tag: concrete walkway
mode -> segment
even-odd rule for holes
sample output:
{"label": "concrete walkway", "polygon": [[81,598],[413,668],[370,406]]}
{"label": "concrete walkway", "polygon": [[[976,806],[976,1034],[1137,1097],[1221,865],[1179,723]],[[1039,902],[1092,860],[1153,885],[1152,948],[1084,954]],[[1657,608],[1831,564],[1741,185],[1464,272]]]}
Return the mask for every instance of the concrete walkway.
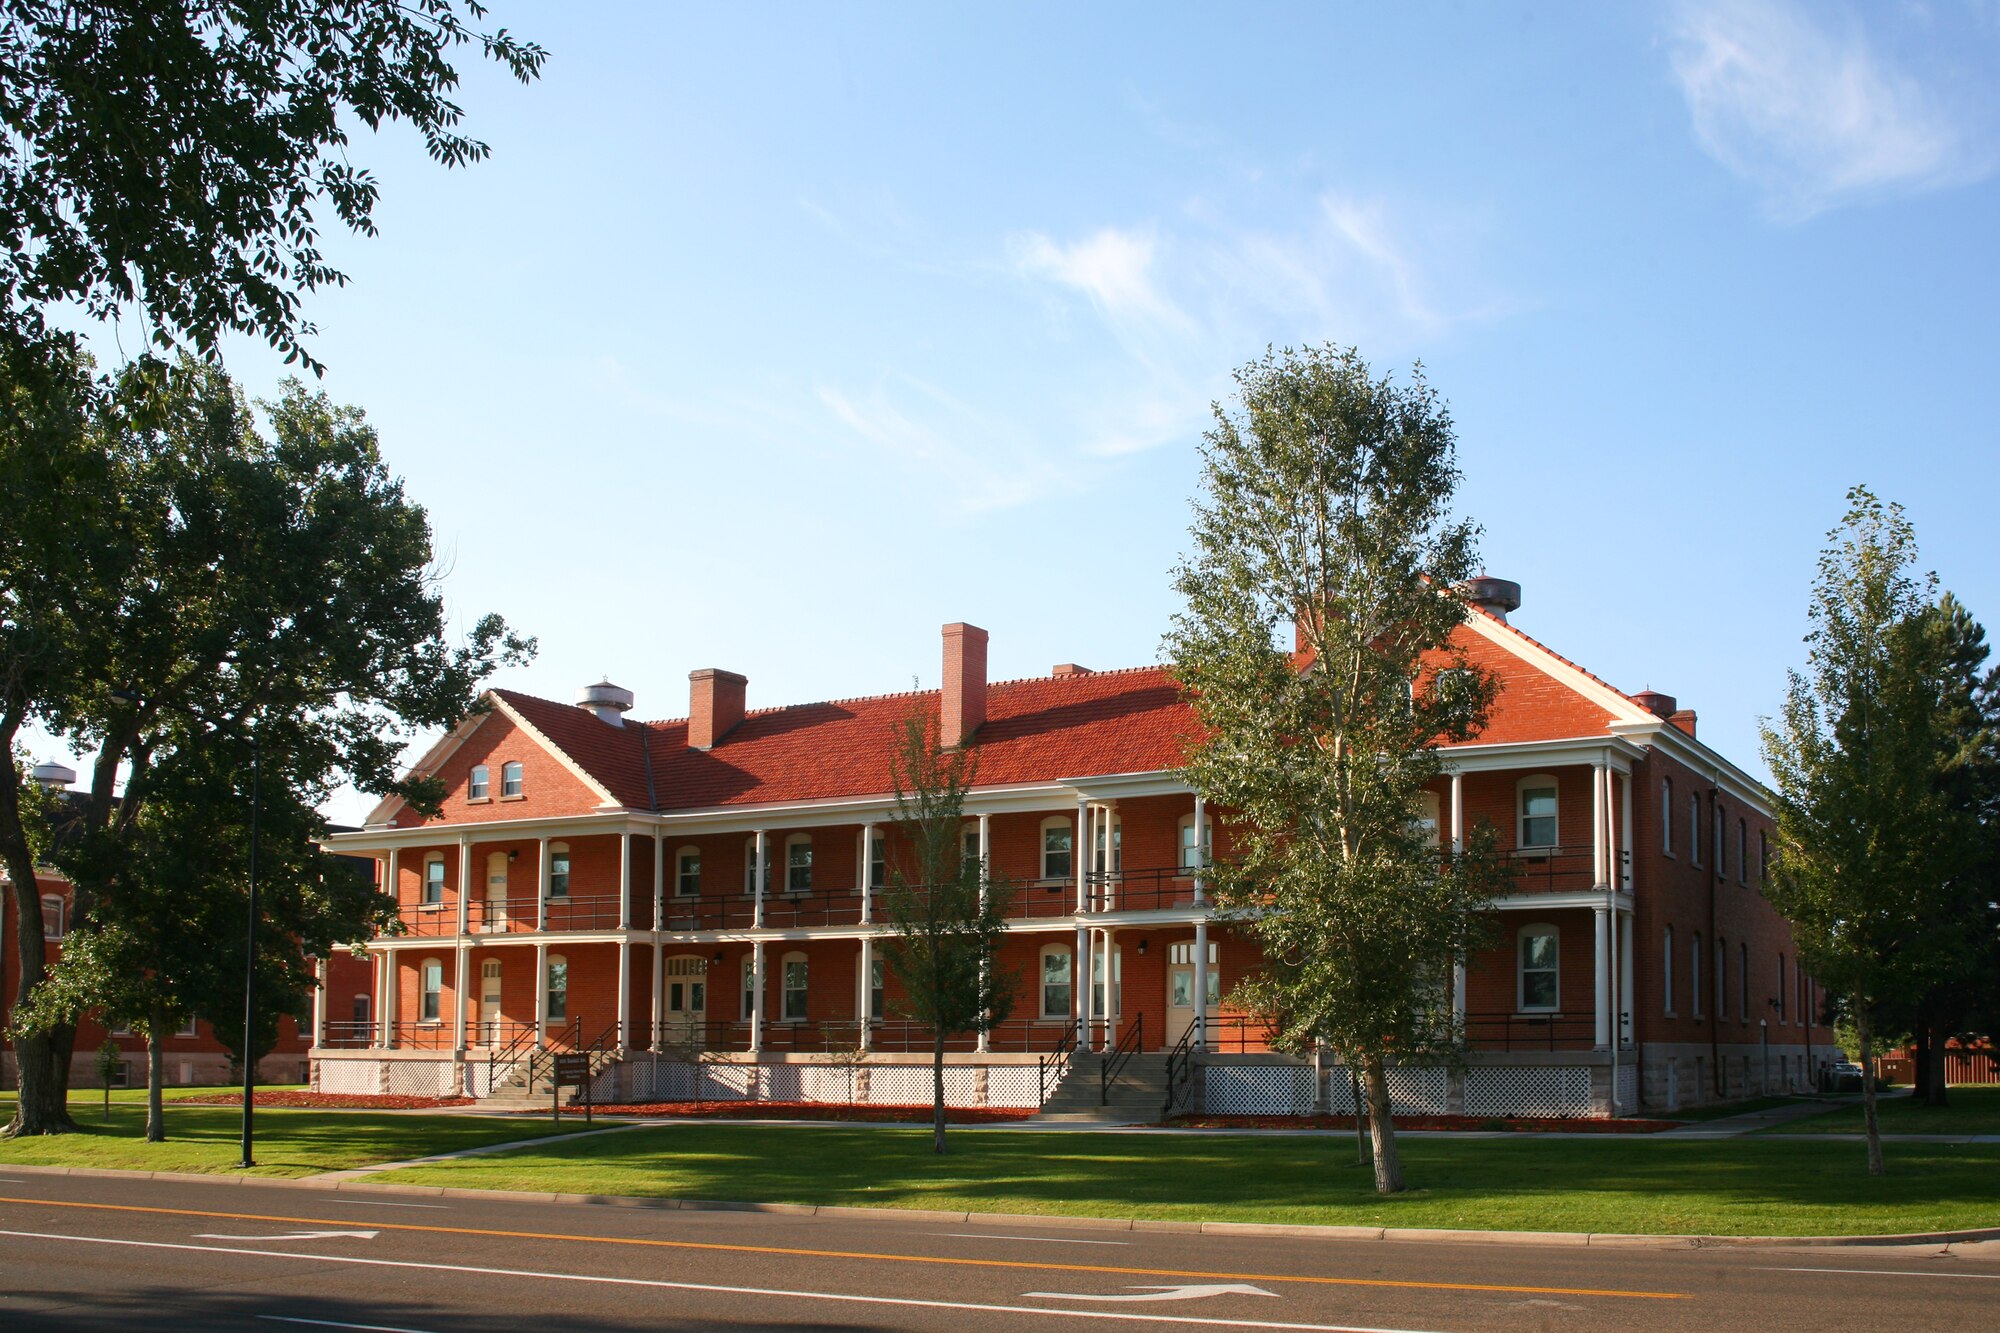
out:
{"label": "concrete walkway", "polygon": [[1801,1101],[1706,1121],[1695,1122],[1683,1127],[1648,1136],[1659,1139],[1706,1139],[1733,1138],[1824,1114],[1860,1102],[1859,1096],[1821,1101]]}

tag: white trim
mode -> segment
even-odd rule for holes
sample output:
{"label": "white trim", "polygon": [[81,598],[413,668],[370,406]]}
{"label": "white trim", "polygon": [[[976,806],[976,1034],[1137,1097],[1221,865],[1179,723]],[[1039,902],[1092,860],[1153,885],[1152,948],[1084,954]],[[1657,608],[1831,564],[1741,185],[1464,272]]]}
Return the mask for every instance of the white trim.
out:
{"label": "white trim", "polygon": [[1522,632],[1478,610],[1472,610],[1464,623],[1476,633],[1589,700],[1606,708],[1610,716],[1606,723],[1659,723],[1658,717],[1613,688],[1529,638]]}

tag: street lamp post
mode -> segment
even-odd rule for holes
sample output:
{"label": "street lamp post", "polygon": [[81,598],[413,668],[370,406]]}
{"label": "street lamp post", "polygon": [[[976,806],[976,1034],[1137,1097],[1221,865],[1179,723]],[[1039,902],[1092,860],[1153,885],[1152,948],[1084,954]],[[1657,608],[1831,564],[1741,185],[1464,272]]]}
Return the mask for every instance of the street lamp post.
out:
{"label": "street lamp post", "polygon": [[252,791],[248,872],[248,908],[246,938],[245,997],[241,1046],[243,1066],[243,1087],[240,1166],[245,1170],[253,1167],[255,1060],[254,1048],[255,1004],[255,976],[258,918],[258,891],[257,874],[261,772],[261,750],[255,735],[250,738],[252,753]]}

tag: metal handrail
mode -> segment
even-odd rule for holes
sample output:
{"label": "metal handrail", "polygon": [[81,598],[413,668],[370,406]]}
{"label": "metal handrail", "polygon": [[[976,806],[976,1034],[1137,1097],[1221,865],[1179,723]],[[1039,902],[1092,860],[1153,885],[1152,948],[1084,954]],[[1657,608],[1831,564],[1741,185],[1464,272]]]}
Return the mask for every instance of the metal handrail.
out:
{"label": "metal handrail", "polygon": [[1109,1091],[1119,1073],[1143,1044],[1144,1014],[1137,1016],[1120,1037],[1110,1052],[1103,1056],[1100,1066],[1100,1105],[1108,1105]]}
{"label": "metal handrail", "polygon": [[523,1060],[523,1050],[532,1053],[535,1030],[531,1023],[522,1027],[506,1047],[496,1051],[490,1049],[487,1064],[487,1087],[489,1091],[497,1086],[497,1081],[501,1076],[500,1072],[503,1067],[510,1071]]}
{"label": "metal handrail", "polygon": [[1589,1044],[1595,1037],[1595,1017],[1559,1014],[1523,1014],[1500,1012],[1496,1013],[1474,1013],[1466,1015],[1464,1023],[1467,1040],[1490,1043],[1497,1027],[1503,1050],[1510,1051],[1518,1047],[1557,1050],[1561,1041]]}
{"label": "metal handrail", "polygon": [[1090,910],[1096,913],[1194,906],[1196,867],[1172,866],[1145,869],[1124,869],[1108,872],[1098,871],[1087,874]]}
{"label": "metal handrail", "polygon": [[1038,1064],[1039,1105],[1046,1104],[1052,1090],[1050,1076],[1052,1069],[1055,1074],[1055,1081],[1058,1085],[1066,1075],[1077,1051],[1077,1034],[1074,1026],[1066,1026],[1051,1050],[1041,1058]]}
{"label": "metal handrail", "polygon": [[1168,1054],[1166,1064],[1166,1096],[1161,1118],[1169,1119],[1187,1104],[1189,1099],[1183,1092],[1191,1094],[1193,1085],[1195,1023],[1190,1023]]}

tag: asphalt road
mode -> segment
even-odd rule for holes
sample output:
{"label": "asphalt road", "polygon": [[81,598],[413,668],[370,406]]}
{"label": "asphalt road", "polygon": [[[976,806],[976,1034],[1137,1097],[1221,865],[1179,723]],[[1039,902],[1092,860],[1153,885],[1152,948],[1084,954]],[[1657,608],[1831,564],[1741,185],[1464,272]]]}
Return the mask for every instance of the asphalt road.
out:
{"label": "asphalt road", "polygon": [[975,1225],[896,1216],[854,1219],[301,1190],[268,1186],[31,1175],[0,1169],[0,1329],[392,1330],[416,1333],[512,1328],[584,1333],[596,1330],[1249,1328],[1311,1330],[1706,1330],[1971,1329],[1992,1327],[2000,1285],[2000,1243],[1954,1247],[1677,1249],[1363,1241],[1082,1230],[1044,1224]]}

